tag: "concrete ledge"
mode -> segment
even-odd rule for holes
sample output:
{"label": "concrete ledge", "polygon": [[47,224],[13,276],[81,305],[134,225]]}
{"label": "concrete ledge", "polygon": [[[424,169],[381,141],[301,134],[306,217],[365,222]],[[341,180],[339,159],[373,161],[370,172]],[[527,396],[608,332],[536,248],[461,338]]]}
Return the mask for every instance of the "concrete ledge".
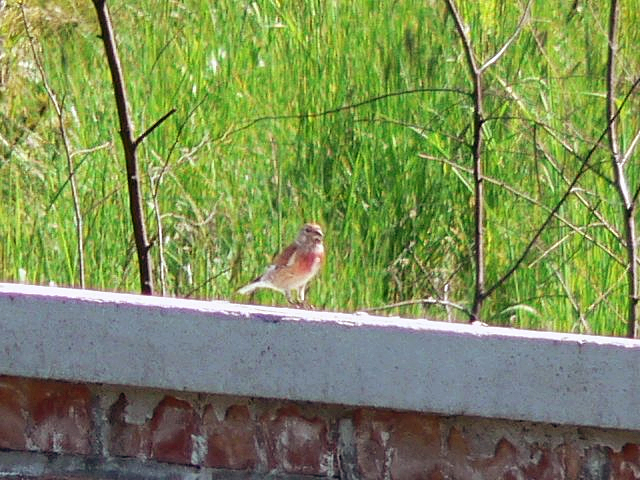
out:
{"label": "concrete ledge", "polygon": [[418,320],[240,305],[223,302],[207,302],[0,283],[0,374],[223,394],[378,407],[453,415],[466,415],[565,424],[640,430],[640,383],[640,342],[627,339],[527,331]]}

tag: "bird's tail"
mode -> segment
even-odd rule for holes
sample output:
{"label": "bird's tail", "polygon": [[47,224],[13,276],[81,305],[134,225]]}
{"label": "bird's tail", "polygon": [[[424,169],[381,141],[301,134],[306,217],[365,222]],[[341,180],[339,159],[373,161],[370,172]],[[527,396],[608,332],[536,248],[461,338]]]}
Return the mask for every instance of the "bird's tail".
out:
{"label": "bird's tail", "polygon": [[238,292],[240,294],[246,294],[250,293],[259,288],[266,288],[278,291],[283,292],[283,290],[274,286],[270,282],[266,282],[259,279],[254,281],[239,289]]}
{"label": "bird's tail", "polygon": [[257,284],[261,282],[259,281],[256,282],[252,282],[238,290],[238,293],[242,295],[253,292],[256,288],[260,288],[260,285]]}
{"label": "bird's tail", "polygon": [[259,279],[257,279],[243,287],[238,290],[239,295],[240,294],[246,294],[250,293],[259,288],[268,288],[271,286],[266,284]]}

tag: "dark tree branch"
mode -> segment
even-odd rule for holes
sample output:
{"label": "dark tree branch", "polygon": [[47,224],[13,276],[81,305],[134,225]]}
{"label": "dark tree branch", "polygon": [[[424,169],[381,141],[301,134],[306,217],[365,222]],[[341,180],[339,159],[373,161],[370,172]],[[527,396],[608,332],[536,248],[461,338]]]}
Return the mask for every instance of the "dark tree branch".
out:
{"label": "dark tree branch", "polygon": [[158,127],[167,119],[176,112],[176,108],[173,108],[169,111],[159,119],[142,134],[136,139],[134,143],[135,147],[136,147],[150,134]]}
{"label": "dark tree branch", "polygon": [[115,38],[106,0],[93,0],[101,30],[101,37],[103,41],[111,75],[120,126],[120,135],[122,142],[125,156],[130,209],[139,266],[141,293],[149,295],[153,294],[153,282],[149,243],[147,236],[141,189],[141,178],[139,172],[136,150],[138,145],[133,134],[133,127],[130,119],[127,95]]}
{"label": "dark tree branch", "polygon": [[485,221],[484,190],[483,165],[482,159],[484,111],[482,71],[477,65],[470,39],[461,17],[453,0],[447,0],[448,9],[455,22],[457,32],[462,42],[473,87],[472,97],[474,102],[473,119],[473,143],[472,147],[474,186],[474,246],[476,274],[475,278],[474,299],[471,311],[470,322],[479,321],[480,313],[484,297],[485,281],[484,227]]}
{"label": "dark tree branch", "polygon": [[484,112],[484,98],[483,73],[500,59],[520,33],[528,16],[531,0],[527,4],[524,12],[512,35],[494,55],[482,65],[478,66],[469,34],[458,11],[454,0],[446,0],[448,10],[453,19],[465,53],[466,61],[473,86],[472,98],[474,102],[473,117],[473,142],[472,146],[474,189],[474,261],[476,273],[475,278],[474,298],[470,318],[471,322],[480,321],[480,317],[483,303],[488,296],[485,290],[485,208],[483,150],[484,136],[483,127],[487,119]]}

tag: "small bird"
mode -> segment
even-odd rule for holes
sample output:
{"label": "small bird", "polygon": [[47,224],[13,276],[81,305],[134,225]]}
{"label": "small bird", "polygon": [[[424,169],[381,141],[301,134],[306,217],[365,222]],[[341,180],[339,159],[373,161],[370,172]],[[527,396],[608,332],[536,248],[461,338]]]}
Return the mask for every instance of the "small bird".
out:
{"label": "small bird", "polygon": [[[276,256],[272,263],[266,270],[263,275],[237,291],[241,294],[247,294],[259,288],[269,288],[283,293],[289,302],[301,304],[304,302],[305,290],[306,285],[318,272],[323,263],[325,255],[323,240],[324,236],[320,226],[313,223],[307,223],[300,230],[295,241]],[[297,302],[294,302],[291,295],[292,291],[297,291]]]}

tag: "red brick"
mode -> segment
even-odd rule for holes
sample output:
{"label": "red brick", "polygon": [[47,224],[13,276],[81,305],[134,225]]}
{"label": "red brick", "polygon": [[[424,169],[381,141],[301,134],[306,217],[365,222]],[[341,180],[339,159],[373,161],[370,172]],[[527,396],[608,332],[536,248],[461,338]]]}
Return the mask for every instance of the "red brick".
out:
{"label": "red brick", "polygon": [[388,468],[386,454],[387,450],[385,437],[389,431],[381,432],[380,427],[373,423],[372,415],[361,410],[354,415],[356,458],[357,470],[362,478],[373,479],[382,479],[386,477]]}
{"label": "red brick", "polygon": [[570,443],[566,443],[556,447],[555,451],[563,471],[565,480],[579,480],[582,461],[582,451],[576,446]]}
{"label": "red brick", "polygon": [[420,479],[437,478],[442,475],[440,463],[442,459],[441,454],[441,421],[439,417],[424,414],[384,411],[358,410],[354,416],[354,423],[356,435],[356,453],[359,474],[364,478]]}
{"label": "red brick", "polygon": [[437,467],[429,473],[426,478],[426,480],[447,480],[452,477],[443,472],[440,468]]}
{"label": "red brick", "polygon": [[155,409],[150,424],[151,458],[165,462],[184,464],[192,464],[193,437],[199,434],[199,425],[200,421],[196,412],[188,402],[171,396],[165,396]]}
{"label": "red brick", "polygon": [[474,470],[483,474],[483,478],[492,479],[502,479],[506,480],[512,478],[519,478],[516,476],[517,468],[518,452],[516,447],[510,442],[503,437],[496,445],[493,457],[472,460],[471,464]]}
{"label": "red brick", "polygon": [[448,455],[457,462],[463,461],[466,462],[467,458],[470,454],[470,447],[461,430],[456,427],[452,427],[449,432],[447,439],[447,443]]}
{"label": "red brick", "polygon": [[259,462],[256,437],[257,433],[256,423],[246,405],[234,405],[227,408],[223,421],[218,421],[213,405],[207,405],[203,415],[202,430],[207,439],[208,449],[204,462],[206,467],[237,469],[255,469]]}
{"label": "red brick", "polygon": [[623,480],[638,480],[640,476],[637,472],[640,472],[640,445],[627,443],[621,448],[620,452],[616,452],[610,451],[611,469],[612,469],[611,478]]}
{"label": "red brick", "polygon": [[446,443],[445,463],[449,468],[443,471],[446,473],[445,478],[470,478],[477,476],[471,464],[473,457],[473,449],[465,435],[463,429],[453,425],[448,432]]}
{"label": "red brick", "polygon": [[19,450],[24,450],[26,447],[26,436],[27,424],[22,412],[25,401],[23,394],[12,382],[9,382],[7,377],[0,377],[0,448]]}
{"label": "red brick", "polygon": [[146,458],[150,457],[150,438],[149,429],[147,424],[140,425],[127,423],[126,418],[126,410],[129,403],[125,394],[121,393],[117,401],[109,408],[108,415],[109,430],[107,447],[110,455]]}
{"label": "red brick", "polygon": [[277,410],[267,412],[262,416],[261,421],[266,441],[269,470],[276,469],[287,473],[317,475],[325,476],[335,470],[336,444],[329,439],[327,422],[319,417],[308,418],[304,416],[296,405],[288,405]]}
{"label": "red brick", "polygon": [[[1,377],[6,392],[12,400],[14,426],[28,432],[28,440],[39,451],[78,454],[91,454],[90,434],[91,430],[91,393],[87,386],[64,382],[10,377]],[[26,425],[15,416],[17,405],[24,412],[23,417]],[[13,441],[18,445],[21,441],[14,435]]]}
{"label": "red brick", "polygon": [[91,393],[87,386],[56,382],[32,381],[30,385],[29,400],[34,429],[31,435],[32,439],[39,448],[45,451],[51,451],[80,454],[91,454],[90,438],[91,420]]}
{"label": "red brick", "polygon": [[564,471],[561,460],[555,453],[546,447],[534,444],[530,447],[528,463],[521,468],[526,478],[534,478],[537,480],[554,480],[563,477]]}

